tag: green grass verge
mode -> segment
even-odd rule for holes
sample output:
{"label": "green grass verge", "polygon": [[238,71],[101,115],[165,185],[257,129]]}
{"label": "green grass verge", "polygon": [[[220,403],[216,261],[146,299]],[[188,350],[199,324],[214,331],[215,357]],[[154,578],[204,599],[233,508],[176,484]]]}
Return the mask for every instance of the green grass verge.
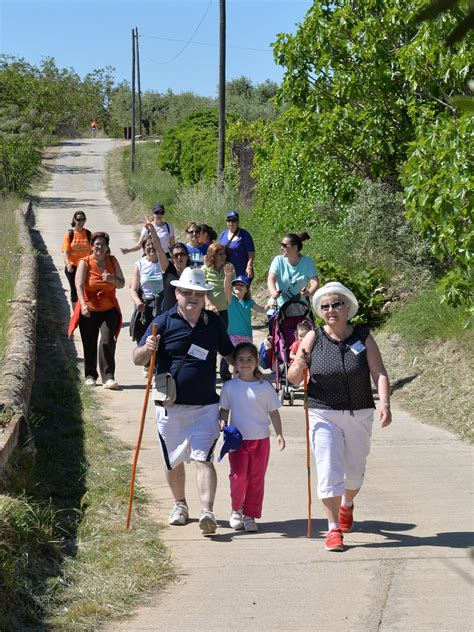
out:
{"label": "green grass verge", "polygon": [[15,287],[18,276],[19,266],[21,255],[18,238],[18,232],[15,217],[15,210],[20,205],[21,201],[19,197],[12,195],[0,195],[0,216],[2,223],[2,229],[0,232],[0,365],[4,354],[8,340],[9,326],[9,322],[11,311],[9,301],[14,297]]}
{"label": "green grass verge", "polygon": [[19,451],[17,461],[13,461],[2,486],[4,495],[0,507],[0,629],[97,630],[102,620],[127,614],[138,602],[173,578],[174,572],[168,553],[160,539],[160,527],[146,517],[146,496],[140,488],[136,494],[131,530],[125,530],[130,472],[130,450],[107,434],[107,424],[92,393],[81,386],[73,345],[66,338],[67,302],[57,280],[52,261],[38,242],[40,278],[36,363],[36,377],[33,390],[29,423],[32,439],[30,452]]}

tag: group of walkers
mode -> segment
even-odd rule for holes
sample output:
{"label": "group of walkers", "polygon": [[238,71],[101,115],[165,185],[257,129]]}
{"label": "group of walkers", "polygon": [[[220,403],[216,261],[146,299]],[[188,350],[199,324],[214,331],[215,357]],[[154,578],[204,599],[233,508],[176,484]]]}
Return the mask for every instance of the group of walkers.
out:
{"label": "group of walkers", "polygon": [[[270,454],[270,423],[274,428],[278,448],[283,451],[285,444],[279,410],[282,404],[276,392],[260,371],[258,351],[252,341],[251,310],[265,314],[273,305],[277,310],[296,297],[311,304],[324,323],[316,328],[306,322],[298,329],[299,344],[292,346],[288,378],[295,384],[300,384],[307,369],[310,437],[316,463],[318,489],[328,520],[327,551],[343,551],[343,535],[352,529],[354,500],[362,485],[370,443],[375,406],[369,378],[373,379],[380,402],[379,420],[383,428],[391,423],[389,381],[377,346],[368,328],[349,324],[359,309],[357,299],[350,289],[335,281],[320,287],[316,264],[301,252],[308,233],[284,235],[280,245],[281,254],[273,259],[268,274],[269,300],[265,306],[258,305],[251,296],[255,248],[251,235],[239,226],[239,215],[233,210],[226,215],[227,228],[218,237],[212,227],[191,221],[186,228],[186,242],[175,242],[174,226],[164,221],[165,208],[160,203],[153,208],[153,221],[146,220],[138,242],[133,247],[121,249],[124,254],[142,249],[142,257],[134,264],[130,288],[135,307],[130,330],[137,343],[132,359],[147,372],[152,354],[156,352],[156,420],[167,480],[175,502],[168,523],[182,526],[190,519],[185,490],[185,462],[195,461],[198,493],[201,506],[199,526],[205,536],[215,534],[218,525],[213,511],[217,480],[212,456],[221,431],[225,438],[220,457],[229,452],[231,509],[230,527],[255,532],[262,512],[265,474]],[[115,378],[115,343],[121,324],[121,313],[114,291],[126,284],[118,261],[110,254],[108,234],[85,232],[85,213],[76,212],[63,244],[67,278],[70,282],[73,311],[69,332],[79,325],[84,349],[86,384],[97,384],[97,341],[100,330],[99,367],[104,388],[118,388]],[[216,371],[218,354],[223,384],[219,398]]]}

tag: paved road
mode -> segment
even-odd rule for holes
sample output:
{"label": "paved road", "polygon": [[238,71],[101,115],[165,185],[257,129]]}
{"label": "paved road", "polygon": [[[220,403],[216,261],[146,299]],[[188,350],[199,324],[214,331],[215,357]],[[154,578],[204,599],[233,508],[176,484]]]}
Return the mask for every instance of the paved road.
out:
{"label": "paved road", "polygon": [[[193,521],[185,527],[166,528],[162,535],[179,568],[179,579],[124,621],[108,623],[106,631],[134,631],[282,630],[361,631],[472,631],[474,622],[471,556],[473,518],[472,505],[472,448],[445,431],[418,422],[411,416],[395,408],[392,428],[384,430],[375,429],[366,482],[357,502],[355,530],[346,537],[347,550],[343,553],[327,553],[324,549],[322,507],[318,501],[313,503],[313,539],[306,539],[306,481],[303,406],[299,398],[292,409],[285,405],[283,419],[287,448],[283,453],[272,450],[263,517],[258,534],[235,533],[228,528],[229,505],[226,461],[217,465],[219,481],[216,511],[220,524],[218,535],[210,540],[202,537],[196,523],[199,509],[195,491],[193,466],[188,467],[188,498]],[[66,285],[59,246],[75,208],[87,211],[89,229],[106,229],[128,279],[136,256],[120,256],[119,247],[132,243],[132,231],[118,222],[105,195],[102,182],[105,153],[118,143],[107,140],[94,139],[67,142],[59,149],[52,180],[36,212],[38,227]],[[96,389],[109,417],[113,434],[135,446],[144,387],[141,370],[131,363],[132,346],[126,329],[118,340],[116,377],[122,390],[114,392]],[[140,480],[151,494],[153,518],[165,522],[172,501],[163,476],[152,413],[150,409],[140,459]],[[131,312],[131,301],[125,289],[118,293],[126,319]]]}

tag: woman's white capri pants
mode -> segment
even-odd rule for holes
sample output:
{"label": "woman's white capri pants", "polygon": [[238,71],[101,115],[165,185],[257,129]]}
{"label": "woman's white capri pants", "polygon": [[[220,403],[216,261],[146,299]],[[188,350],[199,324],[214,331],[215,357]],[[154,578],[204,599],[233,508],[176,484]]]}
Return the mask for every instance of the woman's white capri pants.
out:
{"label": "woman's white capri pants", "polygon": [[317,490],[319,498],[328,498],[340,496],[344,494],[345,489],[358,490],[362,485],[365,473],[367,457],[370,451],[370,444],[374,413],[374,409],[353,410],[353,416],[347,411],[315,409],[309,409],[310,437],[312,446],[315,456],[318,483]]}

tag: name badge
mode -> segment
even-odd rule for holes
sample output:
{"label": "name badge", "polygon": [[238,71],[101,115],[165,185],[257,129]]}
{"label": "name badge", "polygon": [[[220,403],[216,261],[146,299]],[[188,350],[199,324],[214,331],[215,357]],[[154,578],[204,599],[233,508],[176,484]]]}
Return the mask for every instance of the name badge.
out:
{"label": "name badge", "polygon": [[188,350],[188,354],[198,359],[202,360],[206,360],[209,351],[195,344],[192,344]]}
{"label": "name badge", "polygon": [[356,355],[357,355],[366,349],[365,345],[359,340],[352,345],[350,347],[351,351]]}

